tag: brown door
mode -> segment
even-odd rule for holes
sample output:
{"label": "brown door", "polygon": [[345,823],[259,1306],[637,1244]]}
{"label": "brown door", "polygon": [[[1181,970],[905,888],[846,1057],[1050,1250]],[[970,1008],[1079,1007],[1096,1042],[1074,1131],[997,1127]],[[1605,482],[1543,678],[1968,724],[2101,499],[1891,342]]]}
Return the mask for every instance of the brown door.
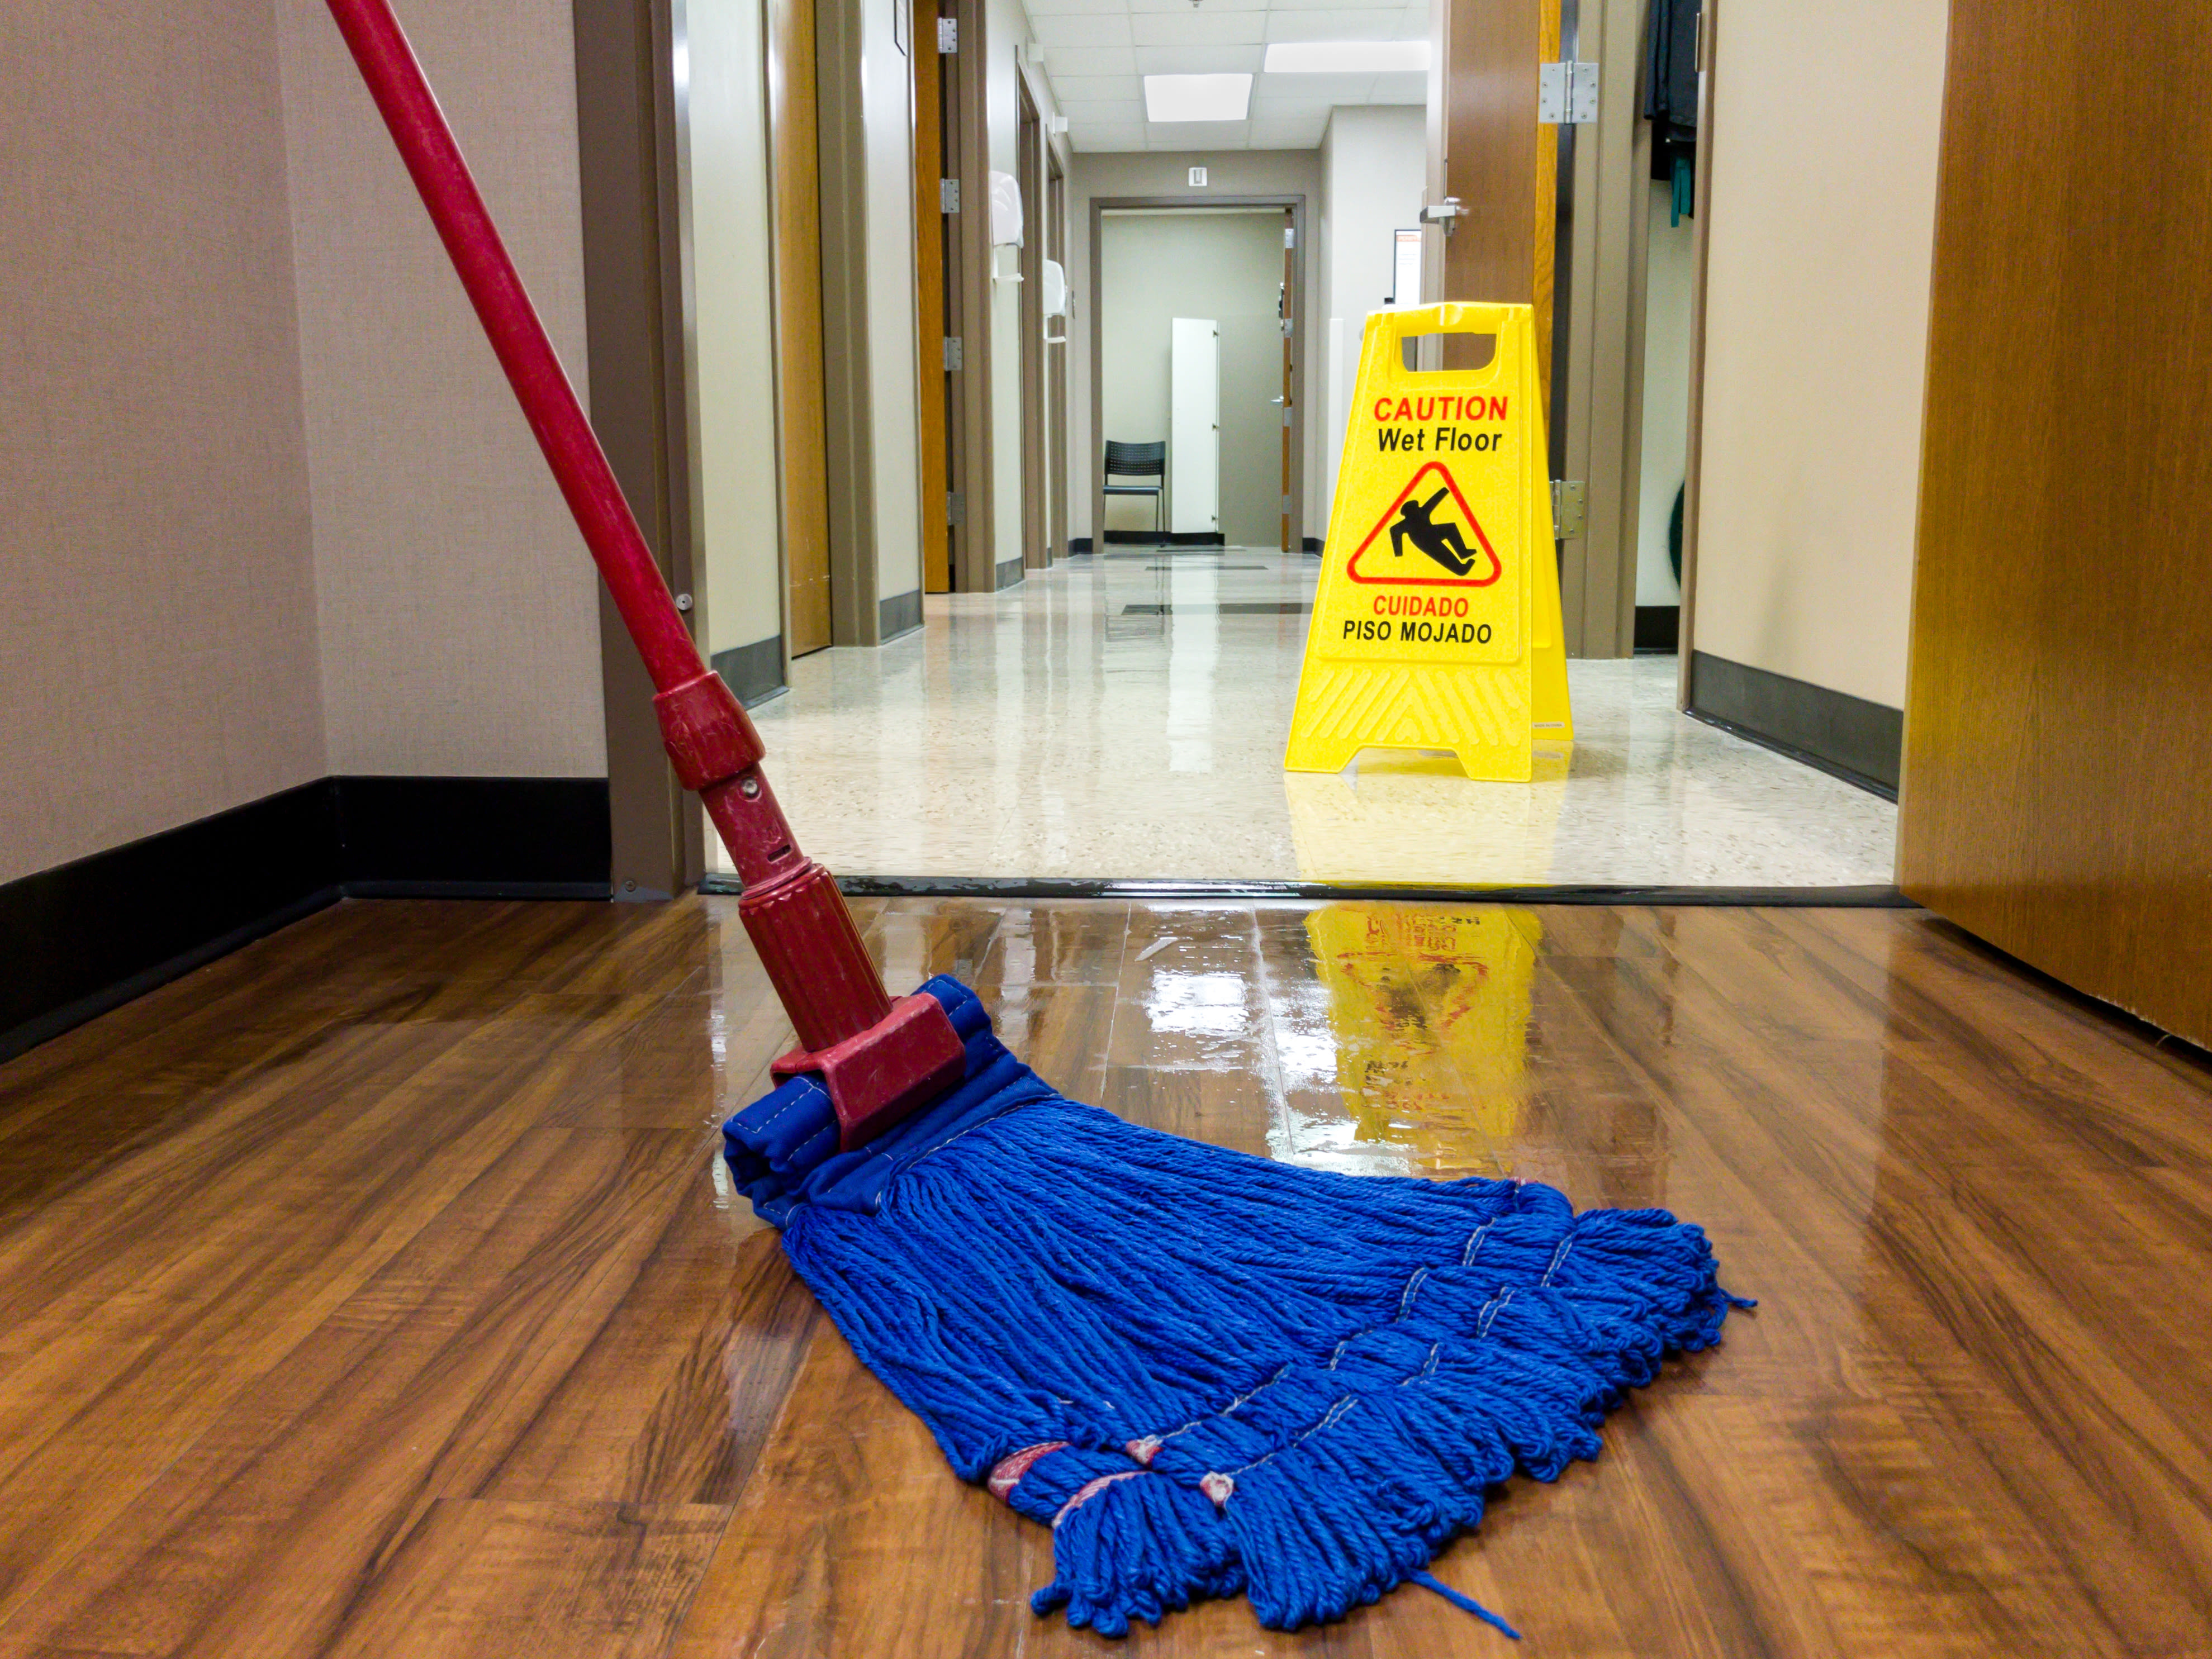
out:
{"label": "brown door", "polygon": [[1017,175],[1024,222],[1017,267],[1020,279],[1017,306],[1020,332],[1019,359],[1023,562],[1028,570],[1048,564],[1045,462],[1046,446],[1042,283],[1044,233],[1043,147],[1042,122],[1026,83],[1017,78]]}
{"label": "brown door", "polygon": [[795,657],[830,644],[830,554],[821,277],[814,0],[767,0],[767,86],[770,135],[779,443],[788,650]]}
{"label": "brown door", "polygon": [[1293,247],[1292,217],[1287,211],[1285,216],[1284,272],[1279,310],[1281,337],[1280,526],[1279,533],[1280,550],[1286,554],[1291,549],[1291,435],[1296,425],[1292,346],[1295,321],[1291,313],[1295,288],[1295,262],[1298,252]]}
{"label": "brown door", "polygon": [[[1533,304],[1538,356],[1547,407],[1549,402],[1553,263],[1557,223],[1558,128],[1538,123],[1539,65],[1559,56],[1561,0],[1438,0],[1431,10],[1432,63],[1430,104],[1429,201],[1434,206],[1456,198],[1458,215],[1428,233],[1429,269],[1438,283],[1434,296],[1443,301]],[[1471,346],[1462,337],[1447,337],[1443,365],[1455,368]]]}
{"label": "brown door", "polygon": [[2203,526],[2212,515],[2212,113],[2196,82],[2212,53],[2212,10],[2201,4],[2113,13],[2108,27],[2052,27],[2050,9],[2030,0],[1981,0],[1952,13],[1936,228],[1922,483],[1899,816],[1899,883],[1906,894],[2039,969],[2200,1043],[2212,1042],[2212,589]]}
{"label": "brown door", "polygon": [[[1047,396],[1048,440],[1047,454],[1048,523],[1048,561],[1066,556],[1068,541],[1067,370],[1070,316],[1063,315],[1048,324],[1047,358]],[[1047,255],[1061,266],[1065,276],[1066,265],[1066,180],[1058,160],[1048,148],[1047,226]]]}
{"label": "brown door", "polygon": [[942,66],[933,7],[917,8],[911,55],[917,313],[918,435],[922,506],[921,527],[923,588],[927,592],[945,592],[952,587],[946,507],[948,484],[946,417],[944,175],[941,80]]}

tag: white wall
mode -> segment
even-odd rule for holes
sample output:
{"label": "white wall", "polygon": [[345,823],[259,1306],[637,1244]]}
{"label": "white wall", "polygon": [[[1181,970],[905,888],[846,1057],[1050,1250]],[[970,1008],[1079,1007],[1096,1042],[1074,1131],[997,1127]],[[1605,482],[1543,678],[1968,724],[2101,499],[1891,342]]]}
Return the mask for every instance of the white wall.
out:
{"label": "white wall", "polygon": [[[1306,344],[1297,392],[1308,414],[1302,424],[1305,534],[1322,535],[1327,501],[1321,474],[1319,399],[1326,382],[1320,371],[1327,334],[1314,300],[1321,292],[1321,240],[1316,232],[1322,183],[1318,151],[1249,150],[1202,153],[1173,151],[1078,153],[1067,178],[1069,276],[1072,290],[1068,394],[1070,535],[1090,537],[1093,441],[1091,427],[1091,337],[1095,296],[1090,293],[1090,210],[1093,197],[1166,196],[1194,200],[1237,194],[1302,194],[1306,198],[1307,230],[1304,279],[1309,298]],[[1194,190],[1187,184],[1189,167],[1201,165],[1209,168],[1209,185]]]}
{"label": "white wall", "polygon": [[[1318,318],[1333,320],[1320,340],[1323,384],[1320,488],[1324,503],[1333,495],[1365,316],[1382,306],[1393,286],[1393,232],[1419,225],[1426,183],[1426,112],[1421,106],[1358,106],[1334,108],[1321,148],[1322,276]],[[1308,533],[1326,534],[1317,521]]]}
{"label": "white wall", "polygon": [[[1171,319],[1179,317],[1211,319],[1221,325],[1220,526],[1230,545],[1270,547],[1279,542],[1281,485],[1280,397],[1282,348],[1276,307],[1282,278],[1284,213],[1250,210],[1200,213],[1177,211],[1109,216],[1103,227],[1101,304],[1105,329],[1101,397],[1106,437],[1141,443],[1170,439]],[[1108,501],[1109,529],[1150,529],[1155,521],[1150,498],[1125,498]]]}
{"label": "white wall", "polygon": [[1945,0],[1869,0],[1844,8],[1814,0],[1769,0],[1727,11],[1717,40],[1694,648],[1895,708],[1903,704],[1918,475],[1936,166],[1947,26]]}
{"label": "white wall", "polygon": [[696,483],[705,567],[706,648],[710,655],[774,637],[783,626],[775,509],[780,482],[774,434],[774,330],[761,9],[755,0],[688,0],[691,285],[696,358],[693,392],[699,471]]}
{"label": "white wall", "polygon": [[[562,500],[326,9],[319,0],[279,0],[277,11],[328,766],[335,773],[593,776],[605,770],[596,574]],[[573,383],[586,386],[574,26],[568,0],[410,0],[407,32]]]}
{"label": "white wall", "polygon": [[1688,217],[1671,225],[1672,186],[1650,180],[1638,554],[1635,601],[1638,605],[1663,606],[1679,605],[1680,592],[1669,553],[1669,530],[1674,501],[1684,482],[1687,420],[1691,314],[1693,283],[1693,222]]}

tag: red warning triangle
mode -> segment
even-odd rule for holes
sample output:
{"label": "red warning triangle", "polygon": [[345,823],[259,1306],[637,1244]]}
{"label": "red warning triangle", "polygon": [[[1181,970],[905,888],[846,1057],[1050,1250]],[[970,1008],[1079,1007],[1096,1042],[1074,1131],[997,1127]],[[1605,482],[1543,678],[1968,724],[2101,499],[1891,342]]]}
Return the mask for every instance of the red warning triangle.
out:
{"label": "red warning triangle", "polygon": [[[1368,584],[1481,587],[1494,584],[1502,574],[1502,562],[1446,466],[1433,459],[1419,467],[1352,554],[1346,572],[1353,581]],[[1419,512],[1406,522],[1406,534],[1395,541],[1386,538],[1402,507],[1414,496],[1431,474],[1436,475],[1473,543],[1471,546],[1449,519],[1435,520],[1431,511]],[[1455,568],[1462,556],[1469,565],[1463,574]],[[1370,568],[1363,572],[1362,560],[1370,560]]]}

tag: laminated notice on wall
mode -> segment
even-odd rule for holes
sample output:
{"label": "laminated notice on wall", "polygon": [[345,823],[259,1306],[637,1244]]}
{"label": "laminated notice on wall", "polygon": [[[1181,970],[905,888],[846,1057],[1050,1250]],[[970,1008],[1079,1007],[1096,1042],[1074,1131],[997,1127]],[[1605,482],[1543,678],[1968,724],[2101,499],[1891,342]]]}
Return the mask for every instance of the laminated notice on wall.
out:
{"label": "laminated notice on wall", "polygon": [[[1517,305],[1449,304],[1373,313],[1368,319],[1285,766],[1291,771],[1339,772],[1364,747],[1449,750],[1470,778],[1528,781],[1534,742],[1571,740],[1547,456],[1531,307]],[[1446,332],[1492,337],[1495,349],[1480,369],[1416,372],[1403,366],[1406,340]]]}

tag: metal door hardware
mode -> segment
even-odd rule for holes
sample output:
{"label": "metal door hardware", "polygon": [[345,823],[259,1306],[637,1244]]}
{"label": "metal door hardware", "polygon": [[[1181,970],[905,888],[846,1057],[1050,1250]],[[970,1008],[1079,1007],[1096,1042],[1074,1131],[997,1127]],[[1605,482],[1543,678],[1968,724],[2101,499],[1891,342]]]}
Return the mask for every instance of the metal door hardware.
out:
{"label": "metal door hardware", "polygon": [[937,21],[938,50],[940,55],[955,55],[957,51],[957,21],[956,18],[940,16]]}
{"label": "metal door hardware", "polygon": [[1440,223],[1448,237],[1453,233],[1456,220],[1466,214],[1467,210],[1456,197],[1447,197],[1442,204],[1424,205],[1419,216],[1423,223]]}
{"label": "metal door hardware", "polygon": [[960,180],[957,178],[940,178],[940,211],[945,214],[957,214],[960,210]]}
{"label": "metal door hardware", "polygon": [[1586,530],[1586,482],[1579,480],[1554,480],[1551,483],[1554,539],[1564,540],[1583,536]]}
{"label": "metal door hardware", "polygon": [[963,368],[963,337],[948,336],[944,337],[944,370],[948,373],[960,372]]}
{"label": "metal door hardware", "polygon": [[1539,123],[1552,125],[1578,125],[1595,122],[1598,112],[1598,64],[1586,61],[1561,61],[1540,64]]}

